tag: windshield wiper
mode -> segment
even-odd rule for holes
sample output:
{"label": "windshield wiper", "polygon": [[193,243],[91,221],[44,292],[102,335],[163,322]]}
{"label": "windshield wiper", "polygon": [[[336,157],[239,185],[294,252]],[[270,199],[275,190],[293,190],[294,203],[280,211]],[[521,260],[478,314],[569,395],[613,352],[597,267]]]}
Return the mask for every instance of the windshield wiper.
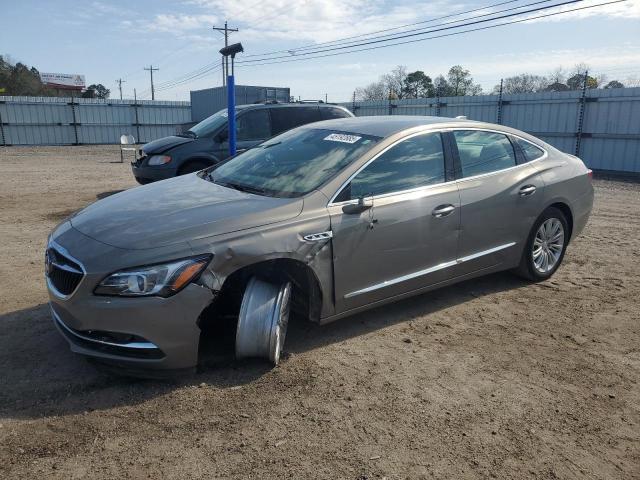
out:
{"label": "windshield wiper", "polygon": [[227,188],[234,189],[239,191],[261,195],[265,195],[267,190],[256,187],[230,182],[225,182],[217,180],[213,177],[213,171],[206,176],[212,182]]}
{"label": "windshield wiper", "polygon": [[262,148],[265,149],[281,144],[281,142],[279,141],[267,145],[263,145]]}

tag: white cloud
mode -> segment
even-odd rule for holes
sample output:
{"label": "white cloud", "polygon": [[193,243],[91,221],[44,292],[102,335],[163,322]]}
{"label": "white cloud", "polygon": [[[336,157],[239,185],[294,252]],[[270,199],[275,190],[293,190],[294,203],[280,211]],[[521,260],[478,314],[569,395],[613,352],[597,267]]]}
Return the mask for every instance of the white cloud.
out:
{"label": "white cloud", "polygon": [[201,14],[192,15],[188,14],[175,14],[157,14],[151,19],[144,22],[146,28],[150,30],[171,33],[178,35],[182,35],[186,32],[192,32],[206,28],[210,28],[219,20],[215,15]]}
{"label": "white cloud", "polygon": [[461,10],[462,4],[445,0],[407,3],[378,0],[265,0],[189,0],[188,5],[196,5],[204,10],[228,19],[234,25],[240,22],[243,39],[277,39],[293,41],[322,42],[366,33],[446,14],[452,10]]}
{"label": "white cloud", "polygon": [[[238,22],[241,26],[243,39],[274,39],[315,43],[329,41],[435,18],[455,13],[478,8],[478,4],[470,4],[458,0],[413,1],[361,0],[186,0],[185,4],[191,7],[196,6],[202,10],[223,18],[227,18],[235,27]],[[640,18],[640,0],[628,0],[620,3],[558,15],[533,21],[562,21],[589,17]],[[570,9],[602,3],[607,0],[588,0],[547,11],[566,11]],[[482,10],[469,15],[474,16],[489,12],[491,10]],[[548,12],[546,11],[530,14],[530,17]],[[510,8],[506,6],[497,9]]]}
{"label": "white cloud", "polygon": [[[532,22],[553,21],[555,22],[596,17],[602,18],[605,17],[631,19],[640,18],[640,0],[627,0],[622,2],[601,6],[594,8],[588,8],[558,15],[556,15],[540,19],[532,20]],[[578,8],[588,7],[608,2],[606,0],[588,0],[574,4],[566,5],[549,11],[549,13],[562,11],[565,12]],[[543,12],[530,15],[535,16],[543,14],[548,12]]]}

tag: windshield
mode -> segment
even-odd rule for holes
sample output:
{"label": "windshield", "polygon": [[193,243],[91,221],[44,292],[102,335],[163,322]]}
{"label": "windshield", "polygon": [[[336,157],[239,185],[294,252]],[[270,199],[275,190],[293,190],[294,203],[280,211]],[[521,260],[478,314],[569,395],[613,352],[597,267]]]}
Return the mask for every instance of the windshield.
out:
{"label": "windshield", "polygon": [[194,133],[198,137],[205,137],[210,135],[221,127],[226,124],[228,116],[226,109],[223,109],[203,120],[191,128],[189,131]]}
{"label": "windshield", "polygon": [[319,129],[303,129],[292,130],[269,140],[259,146],[229,160],[208,174],[208,178],[216,183],[248,192],[280,197],[295,197],[304,195],[316,189],[372,147],[381,138],[372,136]]}

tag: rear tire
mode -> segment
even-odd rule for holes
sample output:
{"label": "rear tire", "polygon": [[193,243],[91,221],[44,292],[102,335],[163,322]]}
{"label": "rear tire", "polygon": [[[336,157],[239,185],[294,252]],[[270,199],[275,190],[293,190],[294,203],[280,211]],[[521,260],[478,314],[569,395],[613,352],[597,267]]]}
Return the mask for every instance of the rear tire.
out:
{"label": "rear tire", "polygon": [[243,296],[237,326],[235,348],[237,358],[255,357],[267,359],[274,365],[279,364],[286,335],[291,307],[291,297],[292,287],[290,281],[276,284],[252,277],[248,283]]}
{"label": "rear tire", "polygon": [[519,267],[515,270],[516,274],[526,279],[537,282],[546,280],[552,276],[562,263],[566,250],[569,238],[569,232],[568,223],[564,214],[558,208],[550,207],[541,214],[534,224],[527,239]]}
{"label": "rear tire", "polygon": [[197,172],[206,168],[211,165],[204,161],[198,160],[196,161],[191,161],[187,163],[182,167],[178,170],[178,175],[184,175]]}

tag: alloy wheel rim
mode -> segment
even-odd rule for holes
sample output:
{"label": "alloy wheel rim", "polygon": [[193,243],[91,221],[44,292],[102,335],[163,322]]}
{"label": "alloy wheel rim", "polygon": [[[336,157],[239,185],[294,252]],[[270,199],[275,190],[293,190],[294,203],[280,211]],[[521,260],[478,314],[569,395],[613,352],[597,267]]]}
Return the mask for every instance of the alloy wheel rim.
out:
{"label": "alloy wheel rim", "polygon": [[532,249],[532,255],[534,267],[540,274],[546,274],[553,270],[558,263],[564,247],[564,229],[562,224],[558,218],[549,218],[542,223],[538,229],[535,236]]}

